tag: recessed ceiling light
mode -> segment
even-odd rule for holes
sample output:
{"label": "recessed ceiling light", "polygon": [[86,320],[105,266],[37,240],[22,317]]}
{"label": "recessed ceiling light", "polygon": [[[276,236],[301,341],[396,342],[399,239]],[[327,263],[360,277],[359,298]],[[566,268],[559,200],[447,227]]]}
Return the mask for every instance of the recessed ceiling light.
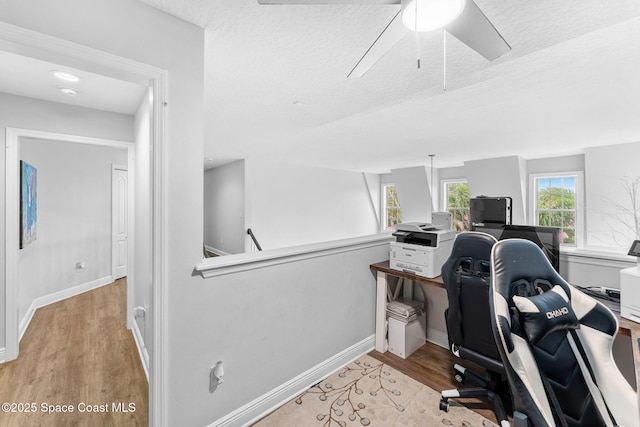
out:
{"label": "recessed ceiling light", "polygon": [[60,80],[62,80],[70,82],[78,82],[82,79],[80,77],[72,73],[66,71],[56,70],[51,70],[50,73]]}
{"label": "recessed ceiling light", "polygon": [[57,88],[63,93],[63,94],[74,97],[78,95],[79,93],[79,91],[73,88],[61,86]]}

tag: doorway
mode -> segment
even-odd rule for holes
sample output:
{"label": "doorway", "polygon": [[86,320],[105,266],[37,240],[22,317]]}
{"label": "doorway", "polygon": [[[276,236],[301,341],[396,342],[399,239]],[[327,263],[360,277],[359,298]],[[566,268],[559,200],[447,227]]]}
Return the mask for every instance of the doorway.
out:
{"label": "doorway", "polygon": [[[5,165],[6,172],[5,191],[6,196],[5,207],[6,236],[5,249],[6,259],[5,274],[10,280],[5,281],[6,293],[6,339],[5,360],[9,361],[17,358],[19,351],[19,341],[36,309],[55,301],[112,282],[111,271],[112,261],[108,258],[106,274],[94,275],[91,280],[80,285],[52,292],[48,291],[34,299],[29,308],[20,307],[20,283],[26,272],[20,273],[20,261],[27,256],[37,256],[37,237],[31,248],[18,249],[20,215],[20,173],[18,168],[21,158],[21,144],[46,141],[62,152],[61,146],[83,146],[94,150],[92,157],[103,156],[108,152],[123,152],[122,156],[127,159],[126,169],[133,170],[134,148],[133,143],[49,132],[23,129],[6,128],[7,155]],[[76,242],[82,237],[82,230],[73,230],[73,224],[63,224],[64,214],[58,221],[59,226],[67,230],[58,233],[58,240],[64,240],[64,236]],[[109,218],[111,214],[110,174],[108,170],[103,172],[107,185],[103,190],[106,210],[103,214],[103,218]],[[128,197],[123,201],[127,211],[121,213],[129,219],[133,214],[133,205],[132,201],[135,191],[128,182],[123,191]],[[96,197],[88,191],[81,190],[88,187],[77,186],[78,205],[84,202],[95,203]],[[49,161],[48,176],[41,176],[40,187],[47,181],[61,183],[54,178],[57,161]],[[134,281],[132,277],[128,282],[127,291],[127,313],[129,318],[133,305]],[[80,258],[75,266],[78,275],[86,266],[86,259]],[[54,196],[50,190],[41,194],[42,202],[47,196],[50,204]],[[127,256],[126,264],[133,265],[132,252],[125,249]],[[56,257],[50,259],[55,263],[65,264],[65,259]],[[66,259],[66,264],[75,263],[77,259]],[[66,157],[74,157],[69,150]],[[86,246],[83,253],[91,252]],[[88,264],[105,261],[100,259]],[[88,218],[86,222],[91,223],[92,218]],[[59,196],[64,196],[61,188]],[[54,275],[64,274],[54,271]],[[109,247],[107,256],[111,256]],[[87,176],[76,178],[81,180]],[[92,245],[89,241],[85,246]],[[82,156],[85,161],[89,158]]]}
{"label": "doorway", "polygon": [[[145,273],[151,295],[148,316],[148,334],[153,345],[149,365],[150,419],[161,419],[162,409],[153,403],[163,401],[162,375],[164,368],[162,353],[164,349],[162,337],[163,301],[164,289],[162,261],[165,220],[162,214],[162,203],[165,198],[165,189],[163,177],[165,128],[164,123],[165,112],[164,105],[167,75],[164,70],[43,34],[0,22],[0,50],[70,65],[134,83],[149,88],[149,135],[146,154],[147,158],[145,181],[129,179],[128,188],[136,181],[136,186],[142,186],[149,195],[150,204],[143,219],[148,226],[150,239],[139,242],[138,248],[149,260],[149,269]],[[15,303],[18,283],[17,264],[19,260],[19,213],[17,209],[19,197],[17,179],[5,180],[5,230],[4,259],[5,263],[4,278],[6,289],[4,302],[5,308],[3,323],[5,347],[4,355],[0,354],[0,360],[13,360],[18,355],[19,324],[17,308]],[[5,177],[16,177],[20,137],[41,137],[38,132],[25,129],[13,128],[6,131]],[[128,282],[134,282],[133,261],[136,257],[132,239],[129,239],[128,264]],[[129,146],[129,174],[142,156],[138,155],[134,162],[133,148]],[[134,321],[131,307],[127,307],[127,327],[133,328]],[[131,295],[127,295],[128,305],[132,299]],[[129,223],[130,236],[132,230]]]}
{"label": "doorway", "polygon": [[111,221],[112,250],[111,258],[112,266],[112,278],[114,281],[127,275],[128,257],[128,209],[128,170],[127,166],[117,165],[112,165],[111,180],[111,192],[112,196],[111,213],[112,223]]}

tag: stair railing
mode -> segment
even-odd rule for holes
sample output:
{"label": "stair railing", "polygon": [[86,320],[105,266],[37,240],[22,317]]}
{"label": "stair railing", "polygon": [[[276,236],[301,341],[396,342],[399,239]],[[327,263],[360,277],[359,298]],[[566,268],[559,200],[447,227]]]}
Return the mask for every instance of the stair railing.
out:
{"label": "stair railing", "polygon": [[250,227],[247,230],[247,234],[250,236],[258,251],[262,251],[261,245],[260,245]]}

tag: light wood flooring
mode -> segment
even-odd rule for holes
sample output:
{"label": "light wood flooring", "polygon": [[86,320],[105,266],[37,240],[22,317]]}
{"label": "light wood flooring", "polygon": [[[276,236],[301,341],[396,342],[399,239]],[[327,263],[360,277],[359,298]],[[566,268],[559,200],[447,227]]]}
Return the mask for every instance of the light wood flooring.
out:
{"label": "light wood flooring", "polygon": [[[455,358],[450,351],[432,343],[428,342],[405,359],[388,352],[382,353],[373,350],[369,355],[375,358],[421,383],[439,392],[448,389],[454,389],[466,386],[456,383],[453,379],[453,366],[456,362],[477,373],[481,374],[483,370],[467,361],[454,360]],[[495,423],[497,422],[495,415],[489,404],[477,399],[459,399],[458,402],[471,409]],[[437,408],[438,402],[434,402],[434,407]]]}
{"label": "light wood flooring", "polygon": [[[148,426],[148,385],[131,331],[126,330],[126,279],[121,279],[113,283],[37,310],[20,344],[20,354],[16,360],[0,365],[0,403],[8,402],[0,412],[0,426]],[[23,411],[5,413],[6,409]],[[86,412],[88,408],[103,412]],[[73,409],[73,412],[56,412],[65,410]],[[54,412],[47,413],[50,407]]]}

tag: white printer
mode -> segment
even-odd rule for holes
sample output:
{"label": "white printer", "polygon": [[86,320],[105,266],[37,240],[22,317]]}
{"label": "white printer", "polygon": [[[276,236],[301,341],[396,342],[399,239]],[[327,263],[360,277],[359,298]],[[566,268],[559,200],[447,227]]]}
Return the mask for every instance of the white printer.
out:
{"label": "white printer", "polygon": [[456,234],[454,230],[438,228],[432,224],[413,222],[397,224],[397,231],[393,233],[397,241],[390,244],[390,265],[392,269],[413,273],[426,278],[434,278],[440,275],[442,266],[451,253]]}
{"label": "white printer", "polygon": [[621,316],[630,320],[640,323],[640,264],[638,266],[621,270],[620,275],[620,302]]}

